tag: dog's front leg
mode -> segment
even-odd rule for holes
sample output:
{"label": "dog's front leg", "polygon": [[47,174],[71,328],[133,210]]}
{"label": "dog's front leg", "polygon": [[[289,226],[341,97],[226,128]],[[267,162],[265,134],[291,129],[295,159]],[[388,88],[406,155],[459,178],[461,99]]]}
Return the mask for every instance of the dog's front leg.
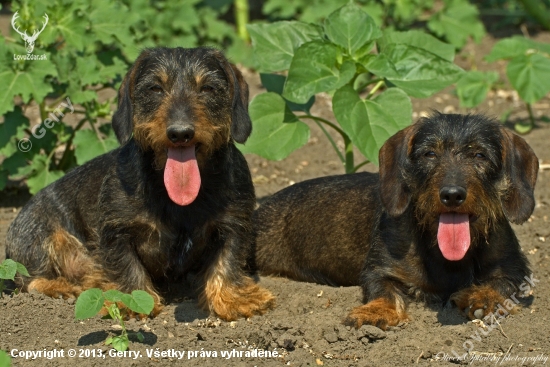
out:
{"label": "dog's front leg", "polygon": [[363,325],[373,325],[385,331],[388,326],[395,326],[402,322],[408,321],[409,319],[406,313],[406,306],[403,297],[398,289],[399,285],[393,280],[383,278],[373,283],[363,284],[363,292],[366,304],[354,308],[348,315],[344,322],[345,324],[359,328]]}
{"label": "dog's front leg", "polygon": [[247,318],[257,314],[262,314],[274,306],[274,296],[267,290],[261,287],[249,276],[243,270],[245,263],[244,259],[237,258],[244,252],[235,249],[240,246],[240,240],[236,238],[229,238],[224,245],[214,256],[204,272],[204,288],[201,293],[200,302],[203,307],[224,320],[229,321],[243,317]]}

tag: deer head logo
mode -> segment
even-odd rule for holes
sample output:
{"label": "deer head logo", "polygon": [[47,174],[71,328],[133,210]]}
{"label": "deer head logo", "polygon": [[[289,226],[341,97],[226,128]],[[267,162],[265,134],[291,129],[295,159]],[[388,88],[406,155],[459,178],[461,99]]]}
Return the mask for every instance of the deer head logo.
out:
{"label": "deer head logo", "polygon": [[27,53],[31,54],[35,46],[35,42],[37,38],[47,25],[49,19],[47,15],[48,14],[44,14],[44,18],[45,20],[42,27],[39,31],[35,30],[31,36],[27,35],[26,31],[23,32],[19,31],[19,27],[17,27],[15,23],[17,18],[19,18],[18,12],[16,11],[11,20],[11,24],[13,28],[17,33],[21,35],[22,39],[25,41],[25,45]]}

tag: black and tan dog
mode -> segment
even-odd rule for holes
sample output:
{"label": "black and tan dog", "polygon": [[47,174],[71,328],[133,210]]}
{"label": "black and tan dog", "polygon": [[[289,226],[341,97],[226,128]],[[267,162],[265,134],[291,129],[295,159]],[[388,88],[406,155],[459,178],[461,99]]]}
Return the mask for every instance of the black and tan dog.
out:
{"label": "black and tan dog", "polygon": [[24,264],[32,277],[24,282],[23,289],[33,289],[54,297],[74,297],[87,288],[118,289],[127,292],[138,289],[146,290],[155,297],[154,315],[162,308],[157,285],[177,282],[190,272],[201,275],[201,304],[225,320],[260,314],[273,305],[273,296],[256,284],[243,270],[253,242],[251,218],[255,204],[254,188],[246,161],[233,142],[245,142],[251,131],[251,123],[247,112],[248,88],[239,71],[230,64],[220,52],[212,49],[154,48],[143,52],[125,77],[119,91],[119,103],[112,124],[122,146],[77,168],[33,197],[9,227],[6,256]]}
{"label": "black and tan dog", "polygon": [[267,200],[257,211],[254,218],[257,235],[256,265],[262,274],[280,275],[299,280],[335,285],[358,285],[362,287],[365,304],[352,310],[345,322],[358,327],[363,324],[371,324],[383,328],[406,320],[405,301],[407,294],[445,300],[451,299],[473,319],[491,313],[506,297],[525,296],[525,277],[532,275],[509,222],[522,223],[528,219],[534,208],[533,192],[538,170],[538,159],[524,140],[505,129],[500,124],[481,115],[448,115],[435,113],[391,137],[380,150],[380,174],[364,173],[318,178],[288,187]]}

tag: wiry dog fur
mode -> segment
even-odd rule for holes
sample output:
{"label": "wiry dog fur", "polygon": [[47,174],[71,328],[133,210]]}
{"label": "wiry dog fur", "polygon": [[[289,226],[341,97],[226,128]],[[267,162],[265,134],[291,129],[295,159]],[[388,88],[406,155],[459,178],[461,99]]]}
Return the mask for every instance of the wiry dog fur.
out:
{"label": "wiry dog fur", "polygon": [[[144,50],[125,77],[119,91],[119,103],[112,124],[122,146],[75,169],[33,197],[10,226],[8,233],[6,255],[26,266],[32,276],[21,284],[24,290],[33,289],[53,297],[75,297],[88,288],[117,289],[127,292],[138,289],[145,290],[155,297],[154,315],[160,311],[162,299],[157,285],[178,283],[189,272],[199,273],[201,304],[223,319],[230,320],[262,313],[274,304],[272,295],[257,285],[243,270],[253,242],[251,217],[255,204],[254,188],[246,161],[233,142],[244,143],[251,132],[251,123],[247,112],[248,88],[239,71],[218,51],[206,48],[184,49],[155,48]],[[163,181],[168,149],[195,145],[196,161],[200,171],[201,185],[196,199],[188,205],[178,205],[169,198]]]}
{"label": "wiry dog fur", "polygon": [[[380,150],[380,174],[364,173],[318,178],[291,186],[273,195],[255,212],[254,223],[257,232],[255,264],[261,273],[284,276],[298,280],[335,285],[359,285],[363,288],[364,305],[354,308],[346,319],[347,323],[358,327],[365,323],[384,328],[408,319],[404,303],[408,294],[443,300],[451,299],[473,319],[477,310],[486,315],[509,296],[526,296],[520,286],[531,273],[509,221],[521,224],[529,218],[534,208],[534,188],[537,176],[538,160],[526,142],[494,121],[481,115],[456,115],[435,113],[391,137]],[[439,217],[445,213],[464,213],[469,223],[471,243],[464,257],[455,261],[447,260],[438,246]]]}

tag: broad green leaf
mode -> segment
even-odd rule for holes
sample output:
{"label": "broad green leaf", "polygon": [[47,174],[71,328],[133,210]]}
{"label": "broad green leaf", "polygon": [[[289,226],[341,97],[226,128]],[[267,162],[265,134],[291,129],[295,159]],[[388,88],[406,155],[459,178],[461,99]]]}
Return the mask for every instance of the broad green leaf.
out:
{"label": "broad green leaf", "polygon": [[521,55],[512,59],[508,64],[506,73],[513,87],[517,90],[520,97],[526,102],[531,104],[536,102],[546,95],[550,90],[550,58],[546,57],[541,54],[535,53],[536,54]]}
{"label": "broad green leaf", "polygon": [[152,296],[148,293],[144,291],[140,290],[133,290],[131,295],[127,294],[121,294],[120,296],[122,301],[128,308],[137,313],[144,314],[149,314],[152,310],[154,306],[154,300]]}
{"label": "broad green leaf", "polygon": [[494,45],[489,55],[485,56],[485,60],[489,62],[493,62],[500,59],[511,59],[517,56],[526,54],[530,50],[536,50],[550,54],[550,44],[533,41],[522,36],[514,36],[499,41]]}
{"label": "broad green leaf", "polygon": [[467,71],[469,72],[464,73],[460,80],[456,84],[456,88],[461,106],[471,108],[476,106],[485,100],[488,92],[495,82],[500,78],[497,72]]}
{"label": "broad green leaf", "polygon": [[483,24],[479,18],[479,12],[476,6],[470,3],[466,0],[451,0],[443,11],[432,16],[428,22],[428,28],[440,37],[444,37],[457,48],[462,48],[470,36],[478,43],[481,39],[485,34],[485,30]]}
{"label": "broad green leaf", "polygon": [[18,273],[24,276],[30,277],[28,276],[30,276],[25,266],[22,264],[18,262],[16,262],[17,272]]}
{"label": "broad green leaf", "polygon": [[113,289],[112,290],[108,290],[103,293],[104,298],[108,301],[113,302],[118,302],[122,300],[123,293],[117,290]]}
{"label": "broad green leaf", "polygon": [[94,316],[100,311],[104,304],[105,300],[103,296],[103,293],[100,289],[94,288],[85,291],[81,293],[76,302],[75,307],[75,315],[76,319],[85,319],[90,318]]}
{"label": "broad green leaf", "polygon": [[3,115],[5,112],[13,110],[14,106],[13,100],[14,96],[20,95],[24,103],[28,103],[31,97],[38,101],[42,101],[48,93],[53,91],[52,85],[45,80],[46,76],[51,75],[56,75],[56,69],[52,62],[47,61],[33,61],[25,71],[14,71],[10,69],[0,72],[0,77],[3,87],[0,91],[0,115]]}
{"label": "broad green leaf", "polygon": [[[261,73],[260,76],[262,84],[268,92],[274,92],[278,94],[283,94],[284,85],[286,78],[285,76],[276,74],[269,74]],[[315,101],[315,96],[313,96],[304,104],[297,104],[293,102],[286,100],[287,106],[293,111],[303,111],[308,113],[311,107]]]}
{"label": "broad green leaf", "polygon": [[129,12],[127,7],[121,2],[114,2],[107,0],[97,0],[92,8],[89,17],[92,32],[99,41],[106,45],[114,44],[117,40],[124,45],[128,45],[133,43],[133,39],[129,27],[121,26],[122,19],[127,23],[133,23],[139,14]]}
{"label": "broad green leaf", "polygon": [[318,41],[313,41],[303,45],[297,50],[291,63],[284,89],[283,97],[295,103],[306,103],[311,97],[320,92],[324,92],[334,90],[339,88],[351,80],[356,73],[355,63],[351,61],[344,61],[340,67],[337,62],[342,59],[341,50],[336,46],[331,44]]}
{"label": "broad green leaf", "polygon": [[286,21],[267,24],[256,24],[247,26],[251,38],[255,56],[260,66],[260,71],[265,72],[271,72],[288,70],[296,50],[304,43],[314,40],[321,40],[323,37],[323,32],[320,26],[294,21]]}
{"label": "broad green leaf", "polygon": [[353,142],[365,157],[374,163],[378,164],[378,151],[386,140],[400,130],[411,124],[412,114],[412,105],[409,97],[401,90],[397,88],[391,88],[382,93],[372,100],[362,100],[355,90],[347,85],[336,91],[333,98],[333,107],[334,113],[340,125]]}
{"label": "broad green leaf", "polygon": [[29,188],[29,192],[34,195],[43,188],[47,186],[65,175],[64,171],[54,170],[50,171],[46,165],[42,170],[39,171],[27,180],[27,185]]}
{"label": "broad green leaf", "polygon": [[75,154],[78,164],[81,165],[98,156],[114,149],[119,146],[118,142],[115,135],[112,131],[105,137],[100,140],[93,130],[78,130],[73,141],[75,146]]}
{"label": "broad green leaf", "polygon": [[5,351],[1,350],[0,351],[0,366],[5,367],[10,367],[11,365],[11,359],[9,355]]}
{"label": "broad green leaf", "polygon": [[6,259],[1,263],[0,264],[0,279],[7,279],[14,280],[17,270],[17,263],[14,261],[10,259]]}
{"label": "broad green leaf", "polygon": [[425,98],[457,81],[461,77],[463,70],[459,67],[451,62],[440,57],[426,50],[403,44],[388,44],[381,53],[366,66],[369,71],[378,76],[386,78],[388,81],[402,89],[411,96],[419,98]]}
{"label": "broad green leaf", "polygon": [[280,160],[286,157],[292,152],[307,143],[310,131],[308,126],[299,120],[289,109],[286,105],[284,99],[279,95],[272,92],[262,94],[258,95],[250,102],[249,111],[253,126],[252,134],[245,145],[238,145],[239,149],[244,153],[254,153],[271,160]]}
{"label": "broad green leaf", "polygon": [[349,3],[330,14],[324,23],[324,29],[327,36],[331,41],[345,49],[348,55],[353,56],[357,50],[358,50],[368,42],[379,38],[382,34],[380,30],[376,25],[373,19],[358,6],[350,1]]}
{"label": "broad green leaf", "polygon": [[126,351],[128,348],[129,341],[126,335],[120,335],[122,336],[117,336],[113,337],[111,343],[112,347],[118,351]]}
{"label": "broad green leaf", "polygon": [[454,62],[455,53],[455,49],[452,45],[445,43],[430,35],[422,31],[416,30],[413,30],[404,32],[390,31],[385,31],[383,36],[377,42],[377,43],[382,51],[390,44],[404,44],[426,50],[440,57],[441,58],[450,62]]}
{"label": "broad green leaf", "polygon": [[0,154],[9,157],[17,152],[18,152],[17,145],[17,141],[26,136],[25,129],[29,128],[30,123],[27,117],[23,115],[21,107],[15,106],[14,110],[5,114],[3,123],[0,123]]}

